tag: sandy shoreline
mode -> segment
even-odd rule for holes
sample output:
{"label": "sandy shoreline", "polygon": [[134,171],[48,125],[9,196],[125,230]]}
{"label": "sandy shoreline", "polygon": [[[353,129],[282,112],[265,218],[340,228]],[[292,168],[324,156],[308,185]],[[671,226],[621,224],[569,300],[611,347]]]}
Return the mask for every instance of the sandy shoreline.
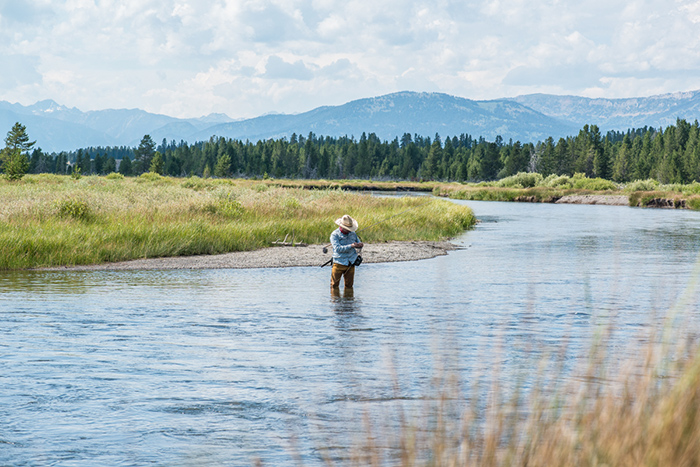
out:
{"label": "sandy shoreline", "polygon": [[[57,271],[136,270],[213,269],[279,268],[283,267],[320,266],[331,257],[330,253],[324,254],[322,250],[324,245],[311,245],[304,247],[295,247],[279,246],[244,252],[236,252],[223,254],[141,259],[129,261],[91,265],[54,267],[40,269]],[[460,248],[459,246],[449,242],[412,241],[366,244],[362,251],[363,263],[374,263],[408,261],[432,258]]]}

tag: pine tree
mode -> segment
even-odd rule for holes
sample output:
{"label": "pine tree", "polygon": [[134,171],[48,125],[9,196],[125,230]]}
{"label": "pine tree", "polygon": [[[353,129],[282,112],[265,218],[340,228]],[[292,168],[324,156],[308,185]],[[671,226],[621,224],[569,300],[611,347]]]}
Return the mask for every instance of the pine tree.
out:
{"label": "pine tree", "polygon": [[139,168],[139,172],[150,168],[151,163],[152,159],[155,155],[155,150],[156,144],[152,139],[150,135],[144,135],[137,149],[134,150],[135,160],[140,161]]}
{"label": "pine tree", "polygon": [[152,159],[151,158],[151,163],[149,167],[149,172],[158,174],[162,175],[164,171],[164,163],[161,152],[156,151]]}
{"label": "pine tree", "polygon": [[548,137],[542,146],[541,151],[541,155],[539,160],[539,164],[538,171],[545,177],[556,172],[556,167],[555,150],[554,141],[552,137]]}
{"label": "pine tree", "polygon": [[630,181],[631,172],[631,157],[632,145],[628,135],[625,135],[615,157],[613,165],[612,179],[617,182],[626,182]]}
{"label": "pine tree", "polygon": [[684,171],[687,178],[686,182],[700,181],[700,130],[697,120],[690,129],[689,136],[685,148],[683,162],[685,169]]}
{"label": "pine tree", "polygon": [[214,170],[214,176],[222,178],[230,175],[230,166],[231,160],[230,156],[226,153],[221,153],[218,158]]}
{"label": "pine tree", "polygon": [[7,178],[11,180],[20,180],[27,172],[30,165],[27,152],[36,142],[29,142],[29,138],[26,132],[26,127],[17,121],[5,138],[6,147],[0,153],[0,162]]}
{"label": "pine tree", "polygon": [[113,157],[109,157],[104,164],[103,169],[103,170],[105,174],[109,174],[115,172],[116,172],[116,161]]}
{"label": "pine tree", "polygon": [[131,159],[127,156],[125,156],[121,161],[119,165],[119,173],[120,173],[125,176],[129,176],[132,175],[132,166]]}
{"label": "pine tree", "polygon": [[484,145],[479,144],[475,149],[472,154],[467,163],[467,179],[471,181],[477,181],[490,179],[483,172],[484,166],[484,154],[485,156]]}
{"label": "pine tree", "polygon": [[439,168],[439,164],[442,159],[442,149],[440,140],[436,137],[435,141],[431,145],[427,158],[425,159],[421,168],[421,176],[423,179],[430,180],[440,178]]}

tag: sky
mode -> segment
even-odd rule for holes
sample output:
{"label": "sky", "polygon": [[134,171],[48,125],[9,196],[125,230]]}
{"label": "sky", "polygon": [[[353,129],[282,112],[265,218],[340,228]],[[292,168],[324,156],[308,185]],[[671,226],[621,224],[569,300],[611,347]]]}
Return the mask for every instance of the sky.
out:
{"label": "sky", "polygon": [[536,93],[614,98],[639,97],[700,89],[700,0],[282,0],[0,0],[0,100],[29,105],[46,98],[83,111],[117,108],[138,108],[183,119],[222,112],[232,118],[248,118],[270,113],[299,113],[324,105],[341,105],[349,101],[401,91],[440,92],[475,100],[494,99]]}

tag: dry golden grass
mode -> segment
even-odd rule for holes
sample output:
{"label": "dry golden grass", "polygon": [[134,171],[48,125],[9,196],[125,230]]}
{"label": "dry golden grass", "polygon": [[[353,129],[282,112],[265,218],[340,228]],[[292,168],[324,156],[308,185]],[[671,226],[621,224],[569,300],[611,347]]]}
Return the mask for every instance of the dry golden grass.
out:
{"label": "dry golden grass", "polygon": [[390,412],[378,414],[367,408],[364,424],[365,436],[353,442],[342,459],[326,458],[326,465],[378,466],[451,466],[458,467],[511,466],[545,467],[558,466],[670,466],[687,467],[700,465],[700,359],[697,342],[683,341],[683,345],[673,346],[657,344],[668,338],[657,333],[648,337],[646,347],[633,358],[623,362],[617,361],[607,348],[605,336],[592,345],[586,367],[572,373],[564,372],[556,358],[541,362],[539,374],[528,376],[533,384],[526,387],[521,382],[506,390],[501,384],[503,375],[497,364],[491,367],[488,381],[465,388],[456,373],[438,372],[420,410],[405,408],[399,399]]}
{"label": "dry golden grass", "polygon": [[334,226],[333,220],[346,213],[361,220],[365,226],[409,208],[400,221],[380,225],[364,234],[363,239],[369,241],[398,240],[436,240],[454,236],[476,222],[470,209],[440,200],[424,200],[413,198],[383,198],[335,190],[306,190],[299,188],[283,188],[254,181],[187,179],[177,179],[146,174],[136,178],[83,177],[77,180],[63,176],[48,175],[28,176],[19,182],[0,181],[0,269],[16,269],[49,266],[88,264],[151,257],[222,253],[262,248],[291,232],[299,242],[324,243]]}

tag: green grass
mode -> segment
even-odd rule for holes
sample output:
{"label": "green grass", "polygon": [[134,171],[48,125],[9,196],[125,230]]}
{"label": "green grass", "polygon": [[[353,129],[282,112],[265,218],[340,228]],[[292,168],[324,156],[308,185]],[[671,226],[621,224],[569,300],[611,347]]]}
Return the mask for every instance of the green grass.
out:
{"label": "green grass", "polygon": [[437,184],[433,187],[433,195],[465,200],[496,201],[554,202],[566,195],[622,195],[628,197],[630,206],[643,207],[667,207],[700,210],[700,182],[686,185],[675,184],[671,185],[661,185],[654,180],[638,180],[625,185],[617,185],[610,181],[598,178],[589,179],[580,174],[576,174],[572,177],[566,176],[551,176],[544,178],[538,174],[521,173],[495,182],[468,183],[464,184],[453,183]]}
{"label": "green grass", "polygon": [[526,188],[482,187],[463,187],[445,186],[447,187],[437,188],[433,193],[438,196],[445,196],[453,199],[483,201],[509,201],[552,202],[566,194],[577,193],[582,193],[582,191],[574,190],[564,190],[553,188],[542,187]]}
{"label": "green grass", "polygon": [[464,200],[524,202],[554,202],[565,195],[625,195],[630,199],[630,206],[674,207],[700,210],[700,183],[663,185],[654,180],[638,180],[624,184],[619,184],[612,181],[599,178],[589,178],[579,172],[572,176],[564,175],[551,175],[544,177],[537,173],[527,173],[523,172],[496,181],[473,183],[441,182],[436,181],[420,182],[404,181],[400,182],[365,180],[280,180],[268,179],[253,182],[259,187],[280,187],[314,189],[337,189],[361,191],[409,191],[432,192],[434,195]]}
{"label": "green grass", "polygon": [[494,201],[554,202],[564,196],[579,194],[597,194],[608,195],[617,193],[622,194],[621,188],[611,181],[598,178],[588,178],[581,174],[576,174],[572,177],[564,175],[560,176],[552,175],[545,177],[537,173],[520,173],[494,182],[464,183],[460,184],[454,183],[438,184],[433,187],[433,195],[465,200]]}
{"label": "green grass", "polygon": [[410,197],[400,198],[376,197],[333,189],[306,190],[299,188],[287,188],[246,180],[177,179],[148,174],[137,178],[87,176],[76,180],[66,176],[44,175],[27,176],[19,182],[0,181],[0,270],[69,265],[92,264],[141,258],[219,253],[250,250],[270,246],[271,242],[294,232],[295,240],[310,243],[324,243],[335,226],[333,221],[345,213],[357,218],[362,228],[408,209],[405,213],[362,233],[363,240],[369,242],[396,240],[437,240],[454,236],[473,225],[476,221],[470,209],[441,200]]}

